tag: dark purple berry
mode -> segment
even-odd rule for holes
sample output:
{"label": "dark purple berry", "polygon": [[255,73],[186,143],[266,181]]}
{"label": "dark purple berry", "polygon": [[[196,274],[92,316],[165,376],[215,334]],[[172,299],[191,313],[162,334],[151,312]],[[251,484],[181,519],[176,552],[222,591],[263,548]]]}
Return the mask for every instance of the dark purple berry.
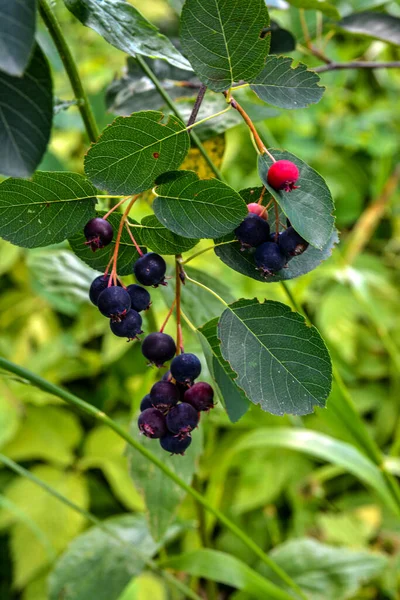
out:
{"label": "dark purple berry", "polygon": [[166,422],[164,415],[160,411],[155,408],[148,408],[142,412],[139,416],[138,421],[139,430],[147,437],[152,438],[161,438],[166,435],[167,431]]}
{"label": "dark purple berry", "polygon": [[152,286],[156,287],[160,284],[165,286],[166,263],[162,256],[155,253],[146,253],[136,261],[133,268],[135,277],[140,284],[147,286]]}
{"label": "dark purple berry", "polygon": [[184,402],[189,404],[194,407],[198,411],[207,411],[214,407],[214,401],[213,403],[214,393],[213,388],[208,383],[204,382],[198,382],[188,389],[186,391],[184,395]]}
{"label": "dark purple berry", "polygon": [[92,219],[85,225],[84,230],[84,234],[87,240],[86,244],[90,246],[93,252],[106,246],[110,244],[113,238],[113,229],[110,223],[104,219],[99,217],[97,217]]}
{"label": "dark purple berry", "polygon": [[181,438],[171,433],[167,433],[165,436],[160,439],[160,444],[163,449],[171,454],[178,454],[183,455],[192,442],[192,439],[190,435],[185,435],[187,436]]}
{"label": "dark purple berry", "polygon": [[196,355],[189,353],[182,353],[174,358],[170,365],[171,374],[176,381],[180,383],[192,384],[195,379],[201,374],[201,363]]}
{"label": "dark purple berry", "polygon": [[[188,385],[183,383],[175,382],[176,387],[179,391],[180,396],[180,400],[183,401],[183,399],[184,395],[188,388]],[[172,375],[170,370],[169,370],[163,375],[162,380],[165,381],[171,381],[172,379]]]}
{"label": "dark purple berry", "polygon": [[127,340],[132,340],[136,338],[138,334],[142,333],[141,327],[142,323],[142,318],[138,312],[132,309],[130,309],[122,319],[118,321],[110,321],[110,326],[111,330],[116,336],[121,337],[125,337],[129,339]]}
{"label": "dark purple berry", "polygon": [[258,247],[254,255],[256,264],[262,275],[267,276],[274,275],[286,265],[286,258],[280,249],[277,243],[273,242],[267,242]]}
{"label": "dark purple berry", "polygon": [[301,254],[307,249],[309,245],[307,241],[305,240],[290,226],[284,231],[282,233],[279,237],[278,243],[281,250],[287,257],[292,257],[297,256]]}
{"label": "dark purple berry", "polygon": [[140,405],[140,411],[142,412],[149,408],[153,408],[153,406],[150,398],[150,394],[148,394],[142,398]]}
{"label": "dark purple berry", "polygon": [[130,309],[131,305],[130,297],[126,290],[121,287],[114,286],[112,287],[108,287],[103,291],[100,294],[98,298],[98,307],[101,313],[113,321],[120,321],[127,313]]}
{"label": "dark purple berry", "polygon": [[92,281],[89,292],[89,297],[92,303],[97,306],[100,293],[105,290],[108,286],[110,275],[100,275]]}
{"label": "dark purple berry", "polygon": [[126,289],[131,299],[131,308],[139,312],[146,310],[150,307],[151,299],[149,292],[144,288],[136,284],[130,284]]}
{"label": "dark purple berry", "polygon": [[172,337],[164,333],[157,332],[147,335],[142,344],[142,354],[152,363],[161,368],[165,362],[170,360],[175,356],[176,350],[176,346]]}
{"label": "dark purple berry", "polygon": [[180,403],[171,409],[168,413],[166,419],[167,428],[170,432],[183,437],[190,433],[198,425],[199,419],[199,415],[194,407],[187,403]]}
{"label": "dark purple berry", "polygon": [[241,243],[242,249],[250,247],[256,247],[267,241],[269,239],[270,227],[266,220],[255,214],[249,214],[235,230],[235,234],[237,238]]}
{"label": "dark purple berry", "polygon": [[177,388],[173,383],[164,381],[160,381],[155,383],[151,389],[150,394],[150,398],[153,406],[164,412],[168,411],[170,409],[177,404],[180,398],[179,390]]}

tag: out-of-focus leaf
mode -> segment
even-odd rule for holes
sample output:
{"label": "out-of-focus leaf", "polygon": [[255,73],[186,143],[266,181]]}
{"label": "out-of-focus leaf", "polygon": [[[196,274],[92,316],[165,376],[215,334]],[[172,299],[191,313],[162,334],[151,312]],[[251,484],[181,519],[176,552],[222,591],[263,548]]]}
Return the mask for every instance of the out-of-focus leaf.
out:
{"label": "out-of-focus leaf", "polygon": [[295,50],[296,44],[295,38],[291,32],[283,28],[275,21],[271,21],[269,29],[271,33],[270,51],[270,55],[277,55],[283,53],[291,52]]}
{"label": "out-of-focus leaf", "polygon": [[24,2],[4,0],[0,0],[0,70],[5,72],[12,76],[22,76],[30,58],[34,42],[36,19],[36,0],[22,0]]}
{"label": "out-of-focus leaf", "polygon": [[20,410],[13,398],[10,398],[2,392],[0,398],[0,448],[1,448],[12,439],[16,431],[17,431],[20,419]]}
{"label": "out-of-focus leaf", "polygon": [[297,8],[309,10],[316,10],[322,13],[331,18],[336,19],[341,18],[337,9],[334,5],[324,1],[316,0],[286,0],[289,4]]}
{"label": "out-of-focus leaf", "polygon": [[[198,175],[199,179],[208,179],[215,176],[215,174],[210,167],[197,147],[192,147],[189,152],[181,167],[182,170],[193,171]],[[217,168],[221,167],[226,146],[225,139],[225,135],[220,135],[214,136],[210,139],[204,140],[202,143],[206,151],[213,163]]]}
{"label": "out-of-focus leaf", "polygon": [[338,23],[338,27],[352,33],[369,37],[400,46],[400,18],[383,13],[373,12],[362,12],[352,14],[347,16]]}

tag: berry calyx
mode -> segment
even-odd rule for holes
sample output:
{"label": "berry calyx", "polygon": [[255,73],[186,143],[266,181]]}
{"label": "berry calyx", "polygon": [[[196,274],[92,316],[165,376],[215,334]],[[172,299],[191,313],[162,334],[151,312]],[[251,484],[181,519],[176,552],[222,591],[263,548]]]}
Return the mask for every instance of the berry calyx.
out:
{"label": "berry calyx", "polygon": [[199,415],[194,407],[187,403],[180,403],[171,409],[168,413],[166,419],[167,428],[172,433],[180,437],[184,437],[190,433],[198,425],[199,419]]}
{"label": "berry calyx", "polygon": [[289,226],[285,231],[283,231],[279,237],[278,243],[281,250],[288,258],[292,258],[301,254],[307,249],[309,245],[307,241],[302,238],[293,228],[294,227]]}
{"label": "berry calyx", "polygon": [[175,356],[176,350],[176,346],[172,337],[167,334],[159,332],[155,332],[148,335],[144,340],[141,347],[142,353],[149,361],[158,367],[162,367],[165,362],[170,360]]}
{"label": "berry calyx", "polygon": [[140,411],[142,412],[149,408],[153,408],[152,402],[151,401],[150,394],[146,394],[141,401],[140,406]]}
{"label": "berry calyx", "polygon": [[171,454],[177,454],[184,455],[184,453],[190,445],[192,441],[191,435],[187,435],[181,438],[176,436],[172,433],[168,433],[160,439],[160,444],[163,449]]}
{"label": "berry calyx", "polygon": [[133,268],[135,277],[140,284],[147,286],[152,286],[156,287],[159,285],[166,285],[165,279],[166,267],[165,260],[159,254],[153,253],[146,253],[136,261]]}
{"label": "berry calyx", "polygon": [[149,292],[144,288],[136,284],[132,284],[127,286],[126,290],[130,296],[131,300],[131,308],[138,312],[146,310],[150,307],[151,299]]}
{"label": "berry calyx", "polygon": [[101,313],[113,321],[121,321],[130,309],[131,305],[130,297],[126,290],[121,287],[114,286],[112,287],[108,287],[99,294],[98,301],[98,307]]}
{"label": "berry calyx", "polygon": [[164,381],[159,381],[154,384],[151,389],[150,393],[150,397],[152,405],[161,411],[166,412],[178,403],[180,396],[179,391],[173,383]]}
{"label": "berry calyx", "polygon": [[142,318],[136,310],[130,309],[122,319],[118,321],[112,320],[110,322],[110,326],[111,330],[116,336],[121,337],[125,337],[129,340],[133,340],[141,333],[143,333],[141,328],[142,322]]}
{"label": "berry calyx", "polygon": [[268,222],[262,218],[255,214],[250,213],[235,230],[235,234],[237,238],[241,243],[242,249],[250,247],[256,247],[267,241],[269,239],[270,229]]}
{"label": "berry calyx", "polygon": [[92,303],[97,306],[100,293],[105,290],[108,286],[109,281],[110,277],[109,275],[100,275],[92,281],[89,292],[89,297]]}
{"label": "berry calyx", "polygon": [[165,417],[158,409],[154,408],[148,408],[141,413],[138,419],[138,425],[140,432],[144,434],[147,437],[155,439],[157,438],[161,438],[167,434],[167,430]]}
{"label": "berry calyx", "polygon": [[268,213],[265,206],[260,205],[262,204],[255,203],[251,203],[247,205],[248,212],[252,214],[254,214],[260,217],[265,220],[268,220]]}
{"label": "berry calyx", "polygon": [[257,267],[263,276],[267,276],[274,275],[284,267],[286,263],[286,258],[282,252],[278,244],[274,242],[266,242],[257,248],[254,256]]}
{"label": "berry calyx", "polygon": [[214,393],[213,388],[208,383],[204,382],[196,382],[193,386],[186,390],[184,397],[184,402],[190,404],[197,412],[204,411],[208,411],[214,407],[214,401],[213,403]]}
{"label": "berry calyx", "polygon": [[171,364],[170,368],[172,376],[177,382],[181,383],[192,384],[195,379],[201,374],[201,363],[196,355],[189,353],[182,353],[174,358]]}
{"label": "berry calyx", "polygon": [[84,233],[86,240],[86,245],[90,246],[93,252],[110,244],[113,238],[113,229],[111,224],[103,218],[97,217],[90,220],[84,227]]}
{"label": "berry calyx", "polygon": [[288,192],[298,188],[299,186],[294,185],[297,181],[299,177],[299,171],[297,167],[293,162],[286,160],[279,160],[272,164],[268,171],[267,178],[268,184],[276,190],[280,190]]}

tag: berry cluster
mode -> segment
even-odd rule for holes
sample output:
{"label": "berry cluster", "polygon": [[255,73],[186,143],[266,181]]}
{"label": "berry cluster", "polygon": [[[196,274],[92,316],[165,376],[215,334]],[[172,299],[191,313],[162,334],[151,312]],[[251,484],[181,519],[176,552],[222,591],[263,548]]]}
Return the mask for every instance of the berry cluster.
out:
{"label": "berry cluster", "polygon": [[[287,266],[288,261],[304,252],[309,245],[294,229],[288,220],[286,229],[280,233],[276,232],[271,234],[267,210],[260,204],[251,202],[248,206],[249,214],[235,230],[236,237],[241,242],[241,250],[254,252],[254,259],[257,269],[265,276],[274,275],[283,268]],[[299,187],[294,185],[299,176],[299,172],[295,164],[285,160],[274,162],[268,172],[267,181],[275,189],[288,192]]]}
{"label": "berry cluster", "polygon": [[[214,407],[213,399],[214,393],[212,387],[206,382],[193,383],[200,374],[201,370],[200,360],[194,354],[182,353],[172,360],[169,371],[163,376],[162,380],[155,383],[148,394],[143,398],[140,407],[141,413],[138,419],[138,425],[140,432],[150,438],[159,439],[162,448],[172,454],[183,454],[192,442],[191,432],[198,426],[201,411],[207,411]],[[171,351],[175,344],[171,337],[163,333],[153,333],[146,337],[142,346],[142,351],[144,355],[158,365],[171,358]]]}

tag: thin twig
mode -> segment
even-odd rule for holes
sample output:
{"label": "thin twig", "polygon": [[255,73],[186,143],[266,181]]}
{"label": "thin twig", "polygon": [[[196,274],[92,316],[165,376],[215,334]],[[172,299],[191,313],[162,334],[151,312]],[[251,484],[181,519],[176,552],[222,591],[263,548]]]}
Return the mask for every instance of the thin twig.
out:
{"label": "thin twig", "polygon": [[363,61],[349,61],[351,62],[344,63],[330,62],[332,63],[311,69],[317,73],[322,73],[330,71],[338,70],[351,69],[371,69],[394,68],[400,68],[400,61],[385,62]]}
{"label": "thin twig", "polygon": [[203,84],[202,84],[198,93],[196,100],[189,118],[187,122],[187,126],[189,126],[193,124],[196,120],[199,111],[204,98],[207,88],[208,87]]}
{"label": "thin twig", "polygon": [[163,333],[163,332],[171,316],[176,304],[176,300],[175,298],[162,325],[159,331],[161,332],[159,333]]}

